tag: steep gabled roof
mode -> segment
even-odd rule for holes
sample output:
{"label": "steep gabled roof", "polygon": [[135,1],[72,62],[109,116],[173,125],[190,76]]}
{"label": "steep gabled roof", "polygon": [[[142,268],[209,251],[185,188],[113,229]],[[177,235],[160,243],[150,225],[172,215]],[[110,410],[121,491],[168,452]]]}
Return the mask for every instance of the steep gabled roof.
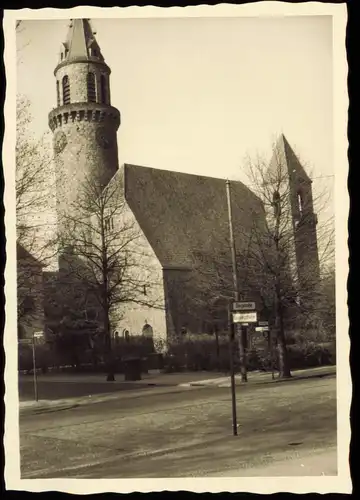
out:
{"label": "steep gabled roof", "polygon": [[[225,179],[221,179],[125,164],[122,168],[124,177],[125,199],[163,267],[178,268],[191,267],[195,252],[211,253],[222,247],[228,248],[229,229]],[[262,206],[260,201],[243,183],[234,181],[231,183],[234,226],[238,247],[243,243],[242,232],[253,225],[253,217],[262,216]]]}

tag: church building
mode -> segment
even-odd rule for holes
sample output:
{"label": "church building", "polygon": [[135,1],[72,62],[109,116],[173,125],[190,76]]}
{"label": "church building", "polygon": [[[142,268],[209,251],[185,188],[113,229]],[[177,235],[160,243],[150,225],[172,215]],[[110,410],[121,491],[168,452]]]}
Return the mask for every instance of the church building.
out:
{"label": "church building", "polygon": [[[163,339],[185,332],[201,333],[209,327],[205,319],[214,299],[203,294],[212,287],[213,274],[208,280],[208,286],[203,286],[209,271],[209,262],[203,255],[210,255],[214,264],[219,259],[231,262],[226,185],[226,180],[135,165],[129,163],[119,166],[118,156],[117,133],[121,123],[120,112],[111,101],[110,69],[105,60],[88,19],[72,19],[66,39],[61,46],[60,57],[54,72],[57,100],[56,107],[49,112],[49,126],[53,134],[54,159],[56,174],[56,206],[60,226],[63,214],[69,214],[86,179],[92,179],[105,187],[117,185],[125,200],[127,216],[134,221],[141,235],[141,243],[146,249],[149,261],[142,285],[143,301],[122,304],[120,318],[112,327],[118,334],[149,335]],[[265,221],[264,209],[259,198],[241,182],[231,181],[231,188],[234,233],[237,251],[241,252],[247,240],[243,235],[250,233],[255,221]],[[303,174],[302,188],[294,191],[295,202],[301,196],[310,196],[309,179]],[[284,137],[283,146],[297,176],[300,172],[290,147]],[[157,295],[157,307],[147,307],[148,298]],[[316,235],[314,231],[313,259],[317,259]],[[110,220],[110,227],[122,222]],[[294,210],[299,210],[299,205],[294,206]]]}

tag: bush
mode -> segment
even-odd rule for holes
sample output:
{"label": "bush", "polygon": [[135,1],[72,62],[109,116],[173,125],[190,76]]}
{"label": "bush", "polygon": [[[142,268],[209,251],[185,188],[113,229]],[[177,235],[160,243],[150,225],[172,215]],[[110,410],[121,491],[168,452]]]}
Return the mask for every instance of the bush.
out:
{"label": "bush", "polygon": [[[218,370],[227,371],[229,368],[229,352],[228,337],[223,335],[219,336],[218,345],[215,338],[207,334],[201,335],[186,336],[186,338],[175,340],[169,343],[168,348],[168,353],[171,357],[174,366],[174,356],[176,359],[176,365],[192,371],[205,371]],[[171,358],[166,358],[166,360]]]}
{"label": "bush", "polygon": [[[168,365],[168,369],[172,371],[186,368],[191,371],[197,371],[202,370],[206,371],[217,370],[227,372],[229,369],[229,353],[228,336],[220,336],[218,350],[214,337],[199,336],[199,339],[194,338],[188,339],[178,342],[174,342],[169,345],[169,353],[171,357],[166,358],[165,361]],[[336,351],[334,342],[323,343],[307,342],[294,343],[294,336],[287,348],[288,350],[290,369],[297,369],[327,365],[332,365],[336,364]],[[247,366],[249,371],[257,370],[266,371],[270,371],[273,364],[274,370],[278,369],[277,350],[274,350],[273,359],[270,351],[267,348],[263,349],[252,349],[247,352]],[[234,362],[236,371],[240,369],[238,357],[237,344],[235,341],[234,346]],[[297,339],[301,338],[299,333]]]}
{"label": "bush", "polygon": [[[163,368],[169,372],[173,372],[185,370],[194,371],[217,371],[228,372],[230,367],[228,335],[219,336],[218,345],[214,337],[207,335],[198,335],[167,343],[167,352],[163,355],[162,360],[149,361],[144,368]],[[71,371],[75,369],[84,373],[103,372],[105,368],[105,364],[102,353],[93,349],[83,349],[78,355],[76,359],[71,356],[71,351],[59,350],[56,344],[36,345],[36,356],[37,366],[44,371],[48,368],[56,367],[62,370]],[[319,343],[302,341],[295,344],[291,342],[287,347],[289,358],[290,370],[336,364],[336,349],[335,342]],[[154,344],[151,339],[140,336],[131,338],[127,342],[123,339],[118,339],[113,348],[117,373],[121,373],[123,362],[126,358],[136,357],[145,358],[156,358]],[[248,351],[247,358],[248,370],[270,371],[274,362],[274,370],[278,369],[277,356],[275,351],[273,361],[267,348],[257,350],[253,349]],[[28,345],[19,345],[19,370],[32,371],[32,347]],[[234,360],[235,370],[239,372],[238,345],[234,341]]]}
{"label": "bush", "polygon": [[307,368],[328,365],[336,365],[336,354],[335,343],[327,343],[317,344],[313,342],[298,344],[299,345],[288,346],[289,359],[290,369],[296,369]]}
{"label": "bush", "polygon": [[[53,355],[50,345],[45,343],[36,345],[35,350],[35,354],[36,368],[42,370],[44,373],[47,372],[49,367],[53,365]],[[33,351],[31,345],[24,345],[20,344],[18,352],[18,368],[20,371],[24,371],[28,372],[33,371]]]}
{"label": "bush", "polygon": [[117,338],[113,346],[113,351],[116,359],[120,360],[133,357],[145,357],[146,355],[154,353],[155,351],[153,339],[140,336],[133,336],[127,341],[122,338]]}

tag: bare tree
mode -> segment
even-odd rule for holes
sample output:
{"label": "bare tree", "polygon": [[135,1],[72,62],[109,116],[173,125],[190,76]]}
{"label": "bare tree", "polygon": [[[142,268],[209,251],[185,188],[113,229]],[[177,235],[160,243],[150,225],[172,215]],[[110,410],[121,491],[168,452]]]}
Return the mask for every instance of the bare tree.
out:
{"label": "bare tree", "polygon": [[258,157],[255,161],[247,159],[247,172],[249,184],[254,192],[262,201],[266,217],[266,225],[259,227],[255,218],[246,253],[239,256],[239,265],[245,269],[247,286],[258,291],[276,335],[279,358],[279,377],[291,377],[286,345],[286,328],[293,323],[296,317],[313,315],[321,306],[321,276],[333,258],[334,244],[334,231],[332,218],[317,224],[317,216],[314,212],[314,204],[320,211],[327,203],[323,192],[313,197],[310,178],[306,176],[305,171],[294,164],[290,164],[284,153],[284,149],[278,143],[273,146],[273,156],[271,164]]}
{"label": "bare tree", "polygon": [[35,301],[35,296],[39,295],[42,284],[42,270],[50,257],[51,250],[47,240],[47,232],[51,226],[45,215],[51,204],[51,178],[49,174],[51,163],[51,158],[46,147],[44,139],[36,140],[29,132],[31,123],[30,102],[23,96],[18,96],[17,100],[16,121],[17,134],[16,139],[16,205],[17,253],[18,270],[17,274],[18,306],[18,315],[19,325],[24,327],[33,322],[35,309],[39,315],[41,309],[29,307],[29,304]]}
{"label": "bare tree", "polygon": [[[149,307],[162,308],[161,300],[156,292],[159,276],[155,275],[151,263],[151,255],[148,253],[139,228],[125,201],[121,187],[114,179],[104,188],[97,180],[85,179],[80,193],[77,198],[59,218],[59,232],[60,272],[67,275],[68,280],[77,280],[90,295],[96,300],[99,307],[105,342],[108,371],[107,380],[114,380],[114,369],[112,356],[111,339],[112,324],[122,315],[124,304],[134,303]],[[144,286],[152,288],[155,292],[144,294]]]}
{"label": "bare tree", "polygon": [[49,173],[52,160],[47,148],[43,137],[39,140],[32,136],[29,131],[32,118],[30,111],[30,104],[25,96],[18,96],[17,101],[16,124],[17,128],[16,147],[16,205],[17,227],[17,241],[31,251],[36,243],[38,233],[40,229],[46,227],[48,223],[41,219],[40,213],[45,211],[49,207],[51,186],[49,180]]}
{"label": "bare tree", "polygon": [[[328,206],[328,194],[325,190],[312,197],[310,178],[305,179],[304,191],[306,195],[302,200],[302,207],[296,207],[298,186],[290,176],[296,173],[290,168],[282,147],[278,143],[273,145],[273,158],[270,166],[267,158],[246,159],[246,172],[250,189],[261,200],[263,215],[253,213],[251,230],[238,228],[238,239],[242,241],[242,246],[237,248],[236,258],[241,300],[254,300],[258,304],[259,316],[269,321],[271,330],[277,345],[279,361],[279,376],[285,378],[291,376],[287,350],[287,331],[301,324],[304,329],[308,328],[310,319],[318,329],[317,317],[327,315],[331,304],[334,248],[334,230],[332,217],[322,220],[316,225],[315,205],[318,215]],[[207,320],[210,322],[221,316],[223,324],[226,320],[226,305],[232,296],[231,273],[231,263],[228,252],[215,255],[200,253],[197,257],[198,281],[202,282],[203,296],[198,295],[197,301],[213,305],[207,308]]]}

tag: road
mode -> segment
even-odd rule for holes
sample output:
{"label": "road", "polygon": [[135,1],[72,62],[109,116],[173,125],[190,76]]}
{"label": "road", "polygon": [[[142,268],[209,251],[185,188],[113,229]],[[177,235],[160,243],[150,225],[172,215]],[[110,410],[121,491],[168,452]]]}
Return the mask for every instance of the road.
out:
{"label": "road", "polygon": [[[238,437],[232,436],[231,408],[229,389],[213,387],[175,389],[166,393],[160,392],[156,388],[134,392],[126,397],[119,396],[110,400],[50,413],[20,415],[21,478],[131,478],[225,476],[243,476],[264,474],[264,468],[278,465],[279,475],[286,475],[287,468],[281,465],[292,459],[311,457],[317,466],[306,474],[334,474],[336,470],[336,407],[335,376],[327,379],[312,379],[265,386],[239,387],[237,391]],[[322,457],[325,453],[328,461],[322,471]]]}

